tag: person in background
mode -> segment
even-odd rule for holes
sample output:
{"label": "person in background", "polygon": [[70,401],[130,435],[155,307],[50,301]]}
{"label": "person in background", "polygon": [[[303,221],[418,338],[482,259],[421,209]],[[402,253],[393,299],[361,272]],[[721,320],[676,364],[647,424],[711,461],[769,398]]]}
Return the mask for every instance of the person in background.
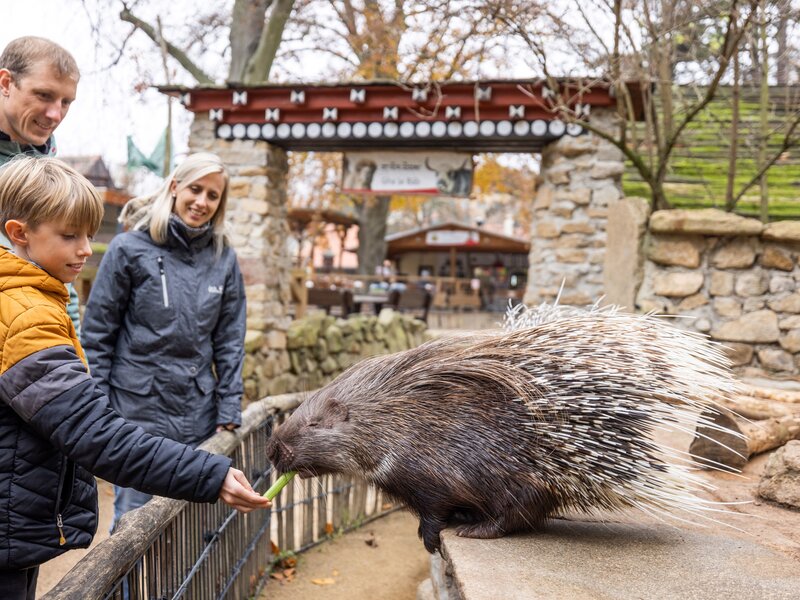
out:
{"label": "person in background", "polygon": [[[75,97],[80,74],[76,61],[69,52],[54,42],[41,37],[25,36],[11,41],[0,55],[0,166],[20,154],[35,156],[56,156],[56,145],[53,133],[65,117]],[[80,336],[80,313],[77,293],[72,285],[68,285],[69,299],[67,311]],[[9,245],[4,232],[0,231],[0,245]]]}
{"label": "person in background", "polygon": [[[85,309],[83,340],[92,375],[100,388],[108,394],[116,411],[149,432],[195,446],[217,431],[240,426],[246,309],[243,280],[235,254],[227,240],[224,227],[229,175],[218,156],[201,152],[187,157],[154,194],[130,200],[120,217],[129,230],[113,238],[102,260]],[[126,512],[145,504],[152,496],[120,487],[115,488],[115,522]]]}
{"label": "person in background", "polygon": [[97,527],[98,503],[94,474],[114,483],[197,503],[220,500],[245,513],[271,504],[253,490],[243,473],[230,466],[232,460],[149,434],[119,416],[111,407],[107,396],[88,373],[85,355],[65,308],[67,294],[64,284],[75,280],[92,252],[90,242],[101,221],[104,206],[95,188],[78,173],[57,159],[18,157],[0,169],[0,226],[11,242],[11,250],[0,248],[0,497],[0,596],[5,600],[34,600],[39,565],[70,549],[89,547]]}

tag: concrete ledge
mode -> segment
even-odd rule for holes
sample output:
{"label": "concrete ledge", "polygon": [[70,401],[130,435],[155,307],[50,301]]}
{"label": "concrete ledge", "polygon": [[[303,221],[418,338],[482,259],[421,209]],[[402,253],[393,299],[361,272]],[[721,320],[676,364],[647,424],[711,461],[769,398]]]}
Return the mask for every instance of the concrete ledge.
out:
{"label": "concrete ledge", "polygon": [[[800,570],[796,562],[784,555],[749,540],[674,528],[667,525],[586,522],[561,520],[550,523],[544,532],[490,540],[464,539],[447,530],[442,535],[444,561],[432,561],[434,584],[439,600],[495,600],[670,599],[681,598],[704,599],[730,598],[797,599],[800,588]],[[437,576],[452,585],[435,586]],[[447,597],[441,597],[442,590],[449,590]]]}

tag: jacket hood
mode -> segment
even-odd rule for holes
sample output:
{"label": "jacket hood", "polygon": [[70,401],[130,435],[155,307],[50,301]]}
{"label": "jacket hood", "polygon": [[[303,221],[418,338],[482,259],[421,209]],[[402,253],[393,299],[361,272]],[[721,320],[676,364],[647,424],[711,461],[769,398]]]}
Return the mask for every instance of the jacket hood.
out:
{"label": "jacket hood", "polygon": [[46,293],[54,295],[66,303],[69,297],[65,284],[50,275],[40,267],[14,254],[4,247],[0,246],[0,292],[23,287],[34,287]]}

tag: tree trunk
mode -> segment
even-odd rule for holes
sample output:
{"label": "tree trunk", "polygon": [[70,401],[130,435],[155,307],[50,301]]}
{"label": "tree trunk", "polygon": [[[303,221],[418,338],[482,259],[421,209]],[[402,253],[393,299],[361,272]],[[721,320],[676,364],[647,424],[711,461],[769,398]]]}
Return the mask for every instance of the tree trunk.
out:
{"label": "tree trunk", "polygon": [[250,58],[255,52],[261,38],[264,27],[264,16],[267,9],[273,0],[236,0],[232,12],[230,35],[231,58],[228,77],[228,83],[240,83],[244,81],[245,69]]}
{"label": "tree trunk", "polygon": [[[762,0],[760,8],[761,16],[761,22],[759,28],[759,37],[761,52],[761,79],[760,83],[759,130],[758,158],[757,163],[760,168],[765,164],[769,131],[768,113],[769,103],[769,56],[768,51],[767,28],[766,0]],[[767,223],[769,218],[767,173],[765,171],[760,179],[760,217],[763,223]]]}
{"label": "tree trunk", "polygon": [[358,253],[359,273],[367,275],[374,275],[378,266],[382,265],[386,252],[386,244],[385,240],[387,219],[391,196],[376,196],[374,197],[366,197],[359,206],[359,227],[358,238],[359,244]]}
{"label": "tree trunk", "polygon": [[733,82],[731,95],[732,109],[729,148],[729,164],[727,177],[726,198],[725,203],[726,211],[731,212],[735,208],[734,195],[734,187],[735,181],[738,146],[738,131],[740,123],[740,65],[738,52],[734,52],[733,57]]}

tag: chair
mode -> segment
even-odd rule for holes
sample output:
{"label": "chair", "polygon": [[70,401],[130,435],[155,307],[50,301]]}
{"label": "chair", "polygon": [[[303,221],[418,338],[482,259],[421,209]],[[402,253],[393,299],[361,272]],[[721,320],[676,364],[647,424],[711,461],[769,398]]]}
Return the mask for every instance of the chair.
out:
{"label": "chair", "polygon": [[339,316],[345,317],[352,312],[353,306],[352,292],[350,290],[315,288],[309,288],[307,300],[308,305],[313,305],[325,310],[326,314],[331,314],[332,309],[338,308]]}
{"label": "chair", "polygon": [[432,301],[432,295],[428,291],[416,288],[407,288],[403,291],[395,290],[390,293],[389,300],[389,305],[394,309],[400,312],[413,314],[417,318],[427,323],[428,314]]}

